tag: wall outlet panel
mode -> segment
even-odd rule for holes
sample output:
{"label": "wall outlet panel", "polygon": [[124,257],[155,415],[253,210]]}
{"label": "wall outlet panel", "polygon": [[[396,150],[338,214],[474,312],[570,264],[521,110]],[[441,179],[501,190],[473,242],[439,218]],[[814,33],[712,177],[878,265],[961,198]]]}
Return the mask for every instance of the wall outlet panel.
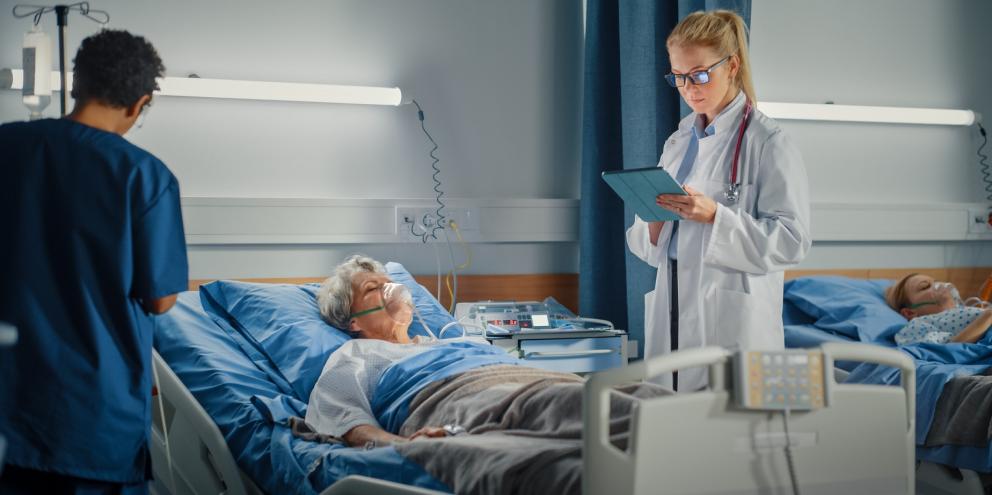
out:
{"label": "wall outlet panel", "polygon": [[[396,206],[396,233],[400,240],[406,242],[423,242],[423,235],[432,231],[438,226],[448,229],[448,235],[454,237],[454,233],[451,229],[450,222],[455,222],[461,233],[479,233],[479,217],[480,213],[478,207],[445,207],[442,211],[445,218],[442,220],[437,217],[437,206]],[[438,239],[428,238],[427,242],[444,241],[442,231],[437,231]]]}

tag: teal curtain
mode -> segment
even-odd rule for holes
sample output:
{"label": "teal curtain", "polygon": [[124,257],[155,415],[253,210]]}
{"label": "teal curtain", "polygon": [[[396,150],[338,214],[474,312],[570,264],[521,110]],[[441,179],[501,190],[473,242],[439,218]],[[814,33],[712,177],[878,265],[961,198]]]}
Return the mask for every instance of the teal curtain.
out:
{"label": "teal curtain", "polygon": [[600,177],[603,171],[657,165],[665,139],[676,129],[681,113],[679,95],[662,78],[670,69],[664,41],[680,19],[691,12],[721,8],[734,10],[750,23],[750,0],[587,0],[583,110],[583,145],[581,171],[579,307],[581,315],[609,319],[618,327],[627,329],[631,339],[644,342],[643,295],[654,288],[655,270],[632,255],[626,248],[624,232],[633,222],[633,216]]}

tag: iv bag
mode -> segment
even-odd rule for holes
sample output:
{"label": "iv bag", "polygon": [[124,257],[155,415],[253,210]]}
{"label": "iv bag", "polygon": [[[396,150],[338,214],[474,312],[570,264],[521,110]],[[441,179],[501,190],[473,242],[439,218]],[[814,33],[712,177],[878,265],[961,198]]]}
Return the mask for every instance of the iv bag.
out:
{"label": "iv bag", "polygon": [[52,54],[50,38],[36,26],[25,34],[22,53],[23,79],[22,100],[24,104],[30,111],[30,120],[36,120],[42,118],[42,111],[50,104],[52,91],[51,84],[51,72]]}

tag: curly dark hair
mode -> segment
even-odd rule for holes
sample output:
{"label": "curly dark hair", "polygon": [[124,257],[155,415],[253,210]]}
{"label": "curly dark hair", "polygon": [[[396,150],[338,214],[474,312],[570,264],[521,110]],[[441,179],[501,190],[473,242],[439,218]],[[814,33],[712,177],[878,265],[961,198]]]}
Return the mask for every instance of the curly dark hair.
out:
{"label": "curly dark hair", "polygon": [[164,74],[165,68],[154,47],[143,37],[133,35],[123,30],[104,30],[83,40],[74,60],[74,80],[71,95],[79,103],[94,100],[116,108],[131,106],[143,96],[159,89],[156,79]]}

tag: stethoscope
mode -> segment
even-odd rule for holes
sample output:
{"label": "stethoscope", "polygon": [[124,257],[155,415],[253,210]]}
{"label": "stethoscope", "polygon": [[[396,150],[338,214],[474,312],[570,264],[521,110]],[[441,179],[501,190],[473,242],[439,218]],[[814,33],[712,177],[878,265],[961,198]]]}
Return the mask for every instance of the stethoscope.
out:
{"label": "stethoscope", "polygon": [[744,133],[750,121],[751,113],[753,108],[751,102],[747,101],[743,111],[743,116],[738,131],[730,177],[730,183],[725,192],[725,196],[728,202],[735,203],[739,200],[740,188],[740,183],[738,175],[738,169],[739,157]]}

